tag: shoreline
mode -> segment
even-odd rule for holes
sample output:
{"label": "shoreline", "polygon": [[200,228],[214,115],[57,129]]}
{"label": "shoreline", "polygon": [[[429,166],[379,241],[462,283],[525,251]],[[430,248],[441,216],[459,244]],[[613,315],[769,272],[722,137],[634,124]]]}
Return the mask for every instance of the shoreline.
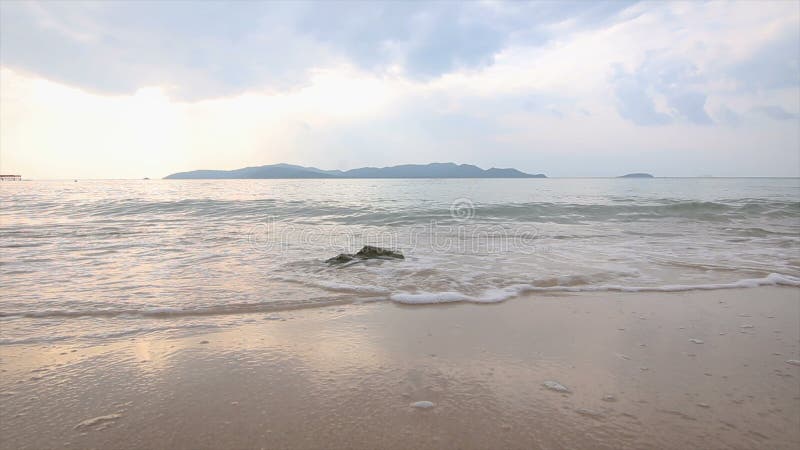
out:
{"label": "shoreline", "polygon": [[[237,316],[250,314],[287,313],[298,310],[327,308],[386,301],[402,305],[473,304],[487,304],[500,303],[528,296],[599,294],[648,293],[673,293],[703,291],[722,291],[736,289],[749,289],[761,287],[800,287],[800,277],[769,272],[765,277],[740,279],[726,282],[691,284],[668,284],[649,286],[631,286],[607,284],[591,285],[562,285],[538,286],[531,284],[517,284],[503,288],[489,289],[475,296],[455,291],[431,292],[391,292],[387,289],[376,287],[363,287],[331,283],[327,285],[312,285],[327,290],[329,295],[338,294],[336,301],[329,298],[315,302],[300,303],[292,302],[271,302],[239,303],[196,307],[187,309],[176,307],[148,307],[140,309],[130,308],[114,309],[108,308],[88,310],[50,309],[43,311],[20,311],[0,312],[0,319],[17,319],[84,318],[91,317],[112,319],[127,316],[161,319],[179,318]],[[0,345],[8,343],[0,338]],[[302,282],[284,279],[280,281]]]}
{"label": "shoreline", "polygon": [[[527,294],[498,304],[463,303],[417,306],[384,302],[338,305],[280,312],[280,320],[268,320],[261,314],[250,314],[238,324],[216,330],[169,337],[148,334],[94,343],[61,341],[45,344],[0,346],[0,448],[515,448],[796,448],[800,441],[800,367],[786,362],[800,359],[800,289],[789,287],[758,287],[712,291],[625,293],[612,292]],[[570,390],[569,394],[548,389],[550,380]],[[430,408],[411,407],[415,402],[433,402]]]}

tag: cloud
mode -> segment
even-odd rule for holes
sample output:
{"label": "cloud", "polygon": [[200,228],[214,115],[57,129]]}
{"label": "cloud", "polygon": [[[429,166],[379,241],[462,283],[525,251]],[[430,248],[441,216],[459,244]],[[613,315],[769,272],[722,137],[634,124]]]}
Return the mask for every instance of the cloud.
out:
{"label": "cloud", "polygon": [[[708,125],[713,123],[705,109],[707,95],[703,88],[705,80],[690,61],[663,60],[652,55],[633,73],[626,73],[618,66],[612,80],[615,87],[618,109],[621,116],[639,125],[662,125],[678,120],[684,120],[697,125]],[[657,109],[656,97],[662,97],[664,105],[663,111]]]}
{"label": "cloud", "polygon": [[492,65],[495,56],[513,41],[536,46],[556,36],[564,28],[597,26],[625,7],[625,2],[589,7],[581,2],[560,5],[469,2],[458,4],[401,2],[242,2],[235,5],[207,1],[189,7],[185,2],[77,2],[1,2],[0,7],[0,63],[6,67],[37,74],[56,81],[107,94],[131,93],[145,86],[164,85],[174,97],[193,100],[230,95],[253,89],[289,89],[304,85],[314,70],[346,65],[379,73],[400,73],[412,79],[430,79],[461,69],[478,69]]}
{"label": "cloud", "polygon": [[717,121],[723,124],[734,127],[739,126],[742,122],[742,118],[740,114],[732,109],[725,105],[720,105],[716,112],[715,117]]}
{"label": "cloud", "polygon": [[769,89],[776,89],[800,86],[800,21],[794,20],[767,28],[767,33],[762,44],[757,48],[745,59],[732,63],[727,70],[732,78],[738,82],[742,89],[754,91]]}
{"label": "cloud", "polygon": [[379,2],[246,2],[234,4],[203,2],[188,7],[183,2],[46,3],[0,2],[0,147],[3,166],[31,176],[154,176],[198,168],[226,168],[282,162],[337,168],[446,160],[490,166],[507,166],[554,175],[616,175],[620,167],[641,172],[652,166],[668,167],[673,175],[797,174],[799,127],[800,91],[796,76],[800,11],[791,2],[757,3],[540,3],[482,1],[461,3]]}
{"label": "cloud", "polygon": [[414,78],[425,78],[438,76],[458,68],[472,68],[492,64],[494,52],[499,51],[514,28],[495,12],[478,3],[457,5],[425,4],[402,2],[380,3],[331,3],[321,3],[299,15],[296,30],[297,34],[307,34],[319,42],[326,44],[332,53],[342,54],[362,69],[382,71],[393,67],[400,67],[405,74]]}
{"label": "cloud", "polygon": [[617,101],[617,110],[622,117],[638,125],[648,126],[651,125],[663,125],[671,122],[672,118],[667,114],[663,112],[657,111],[655,102],[652,97],[652,94],[647,90],[651,87],[636,74],[631,74],[620,71],[613,78],[614,90]]}
{"label": "cloud", "polygon": [[223,3],[203,2],[188,7],[184,2],[41,3],[2,2],[0,18],[0,62],[6,67],[37,74],[52,80],[107,94],[132,93],[145,86],[164,86],[174,97],[193,100],[236,94],[254,88],[285,88],[305,84],[309,69],[338,62],[316,42],[294,32],[291,26],[297,11],[290,4],[246,2],[233,7]]}
{"label": "cloud", "polygon": [[758,112],[772,119],[777,120],[788,120],[797,119],[800,115],[795,113],[790,113],[783,109],[782,107],[774,105],[768,105],[766,106],[761,106],[754,108],[754,111]]}

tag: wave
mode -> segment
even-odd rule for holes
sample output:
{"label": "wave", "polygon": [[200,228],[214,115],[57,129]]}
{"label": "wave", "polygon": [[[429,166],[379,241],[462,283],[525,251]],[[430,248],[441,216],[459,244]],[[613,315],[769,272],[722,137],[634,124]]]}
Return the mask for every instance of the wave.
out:
{"label": "wave", "polygon": [[390,296],[391,301],[404,304],[428,304],[457,302],[490,303],[500,302],[528,292],[675,292],[702,290],[715,290],[745,288],[752,288],[762,286],[783,286],[800,287],[800,278],[781,274],[773,273],[763,278],[744,279],[729,283],[716,283],[689,285],[634,286],[610,285],[585,285],[581,286],[573,285],[540,286],[529,284],[522,284],[510,286],[505,288],[488,290],[477,296],[454,292],[397,293]]}
{"label": "wave", "polygon": [[290,277],[274,275],[269,278],[272,280],[300,284],[306,286],[311,286],[330,291],[337,292],[375,294],[387,294],[391,292],[388,289],[375,286],[355,285],[337,282],[323,281],[316,281],[309,279],[299,279]]}
{"label": "wave", "polygon": [[[358,301],[387,300],[403,304],[429,304],[463,302],[478,303],[497,303],[532,292],[550,293],[567,292],[676,292],[700,290],[715,290],[772,286],[800,287],[800,277],[773,273],[763,278],[743,279],[729,283],[715,283],[690,285],[630,286],[607,284],[588,284],[592,278],[579,276],[553,278],[528,284],[522,283],[499,288],[487,289],[477,296],[455,291],[431,292],[392,292],[385,288],[337,283],[314,282],[313,285],[338,293],[369,294],[369,298],[354,298],[350,294],[339,297],[325,297],[304,302],[290,301],[279,302],[241,303],[188,308],[172,307],[150,307],[138,309],[126,308],[109,308],[88,310],[74,309],[52,309],[36,311],[10,311],[0,312],[0,317],[9,319],[20,318],[40,319],[51,318],[104,317],[136,316],[148,318],[163,318],[197,316],[212,316],[276,312],[348,304]],[[301,281],[286,279],[293,282]]]}
{"label": "wave", "polygon": [[[132,220],[157,216],[160,221],[169,222],[171,217],[180,221],[197,216],[221,219],[263,218],[267,217],[289,221],[312,218],[317,221],[348,224],[352,223],[398,226],[439,221],[443,222],[453,220],[450,203],[435,203],[421,207],[401,202],[385,205],[308,200],[283,200],[271,198],[242,200],[238,199],[223,200],[215,199],[147,200],[132,198],[124,199],[54,203],[20,202],[10,205],[5,212],[16,214],[57,214],[69,216],[89,217],[100,223],[103,218]],[[663,198],[644,200],[634,203],[618,201],[606,204],[563,203],[557,202],[474,203],[473,219],[490,221],[514,219],[536,222],[577,223],[588,221],[632,221],[674,217],[713,221],[745,216],[796,217],[800,214],[800,202],[756,199],[708,201],[689,201]],[[127,230],[116,230],[124,235]]]}

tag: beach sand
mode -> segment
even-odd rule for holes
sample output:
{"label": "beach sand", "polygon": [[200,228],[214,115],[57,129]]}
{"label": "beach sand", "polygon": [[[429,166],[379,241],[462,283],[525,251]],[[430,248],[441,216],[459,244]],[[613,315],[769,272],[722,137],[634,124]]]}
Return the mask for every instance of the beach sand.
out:
{"label": "beach sand", "polygon": [[[795,449],[800,445],[800,368],[789,361],[800,359],[800,289],[766,287],[762,288],[676,293],[603,293],[529,296],[491,305],[466,304],[407,306],[384,302],[222,318],[234,324],[209,333],[167,337],[151,334],[93,343],[64,341],[41,345],[7,345],[0,347],[0,447],[5,449],[94,448],[102,449],[347,448],[592,448],[750,448]],[[432,401],[433,407],[415,408],[411,404]],[[564,386],[568,393],[546,388]]]}

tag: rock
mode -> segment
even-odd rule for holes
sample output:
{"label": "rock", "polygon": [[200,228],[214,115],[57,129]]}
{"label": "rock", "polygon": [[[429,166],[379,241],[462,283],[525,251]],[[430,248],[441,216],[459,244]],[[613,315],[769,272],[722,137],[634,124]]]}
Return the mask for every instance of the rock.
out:
{"label": "rock", "polygon": [[340,264],[344,263],[349,262],[355,259],[356,258],[352,255],[348,254],[339,254],[338,256],[331,258],[327,259],[325,263],[334,264]]}
{"label": "rock", "polygon": [[373,258],[385,258],[404,259],[404,256],[399,252],[394,251],[377,247],[367,245],[357,252],[355,256],[362,259]]}
{"label": "rock", "polygon": [[333,264],[343,264],[357,259],[361,260],[368,259],[404,259],[404,255],[400,252],[373,246],[366,245],[354,255],[342,253],[335,257],[326,260],[326,263]]}
{"label": "rock", "polygon": [[571,393],[571,392],[568,388],[561,384],[555,381],[544,381],[543,386],[549,390],[562,393]]}

